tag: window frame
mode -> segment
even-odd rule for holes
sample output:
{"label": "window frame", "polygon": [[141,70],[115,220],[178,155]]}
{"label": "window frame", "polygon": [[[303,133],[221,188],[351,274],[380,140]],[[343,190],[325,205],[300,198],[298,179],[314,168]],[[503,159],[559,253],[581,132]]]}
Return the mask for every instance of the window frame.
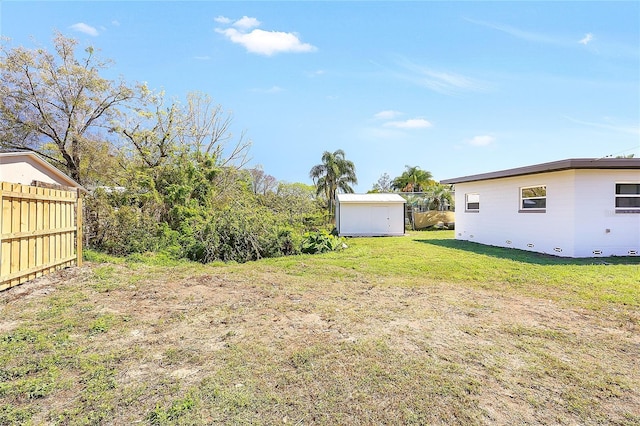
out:
{"label": "window frame", "polygon": [[[480,197],[479,193],[465,193],[465,212],[469,212],[476,213],[480,211]],[[469,200],[469,196],[475,196],[477,197],[477,201],[471,202]],[[469,207],[470,204],[477,204],[477,207],[473,208]]]}
{"label": "window frame", "polygon": [[[547,184],[543,185],[536,185],[524,186],[519,188],[519,213],[527,213],[529,212],[534,213],[545,213],[547,207],[546,203],[547,197]],[[524,191],[533,188],[544,188],[544,196],[524,197]],[[525,207],[525,200],[544,200],[544,207]]]}
{"label": "window frame", "polygon": [[[623,181],[619,182],[615,182],[614,187],[614,207],[616,213],[640,213],[640,205],[637,207],[630,207],[626,206],[620,207],[618,205],[618,200],[623,198],[634,199],[640,199],[640,182],[636,181],[635,182],[629,181]],[[637,193],[633,194],[627,194],[619,193],[619,185],[635,185],[636,187]]]}

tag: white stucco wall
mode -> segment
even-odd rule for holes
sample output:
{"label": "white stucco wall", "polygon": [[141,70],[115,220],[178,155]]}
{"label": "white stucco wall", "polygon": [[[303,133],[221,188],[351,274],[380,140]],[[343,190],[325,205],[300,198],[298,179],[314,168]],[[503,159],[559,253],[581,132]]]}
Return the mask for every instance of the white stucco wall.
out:
{"label": "white stucco wall", "polygon": [[[640,176],[637,171],[598,170],[570,170],[456,184],[456,238],[495,246],[508,247],[568,257],[617,256],[626,256],[640,251],[640,213],[615,213],[615,182],[640,182]],[[547,206],[545,213],[520,212],[520,187],[546,185],[547,193]],[[480,197],[480,212],[465,212],[465,197],[466,193],[478,193]]]}
{"label": "white stucco wall", "polygon": [[[615,206],[615,183],[640,182],[640,175],[639,171],[625,170],[620,171],[610,170],[577,170],[575,193],[576,206],[574,220],[575,244],[575,257],[608,256],[627,256],[631,250],[640,253],[640,213],[616,213]],[[593,254],[598,250],[601,254]]]}
{"label": "white stucco wall", "polygon": [[73,187],[80,187],[77,183],[53,167],[47,164],[43,164],[44,160],[37,158],[32,154],[12,154],[0,155],[0,181],[30,185],[34,180],[47,183]]}
{"label": "white stucco wall", "polygon": [[[507,247],[566,256],[572,256],[573,238],[573,229],[567,227],[573,208],[573,197],[566,197],[573,182],[572,171],[544,174],[456,184],[456,238],[497,246]],[[546,185],[547,189],[547,208],[545,213],[531,212],[520,212],[520,187]],[[466,193],[478,193],[480,197],[480,208],[478,212],[465,212],[465,197]]]}
{"label": "white stucco wall", "polygon": [[404,204],[398,203],[349,203],[339,202],[336,214],[336,223],[340,236],[397,236],[404,235]]}

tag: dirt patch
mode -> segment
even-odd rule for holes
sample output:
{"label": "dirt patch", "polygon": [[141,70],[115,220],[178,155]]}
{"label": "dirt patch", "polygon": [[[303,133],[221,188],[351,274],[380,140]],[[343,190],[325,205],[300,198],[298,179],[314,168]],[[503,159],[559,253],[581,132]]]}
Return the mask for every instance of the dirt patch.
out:
{"label": "dirt patch", "polygon": [[[188,389],[199,391],[200,411],[193,423],[251,421],[269,424],[287,419],[308,419],[303,424],[440,423],[469,424],[572,424],[606,422],[624,424],[640,412],[640,380],[637,361],[640,352],[639,313],[636,309],[592,311],[563,305],[558,302],[445,283],[418,285],[412,288],[337,281],[315,285],[271,272],[234,275],[210,272],[185,275],[119,268],[113,275],[119,284],[96,285],[95,264],[80,268],[62,271],[0,293],[0,302],[11,316],[0,323],[0,333],[9,333],[27,320],[29,310],[43,314],[49,298],[74,290],[83,319],[77,322],[69,310],[69,324],[76,324],[70,340],[86,352],[109,355],[107,364],[113,371],[114,389],[126,389],[135,396],[109,396],[117,407],[105,423],[125,423],[142,419],[157,406],[169,406]],[[59,411],[71,408],[62,398],[81,394],[87,385],[86,379],[73,381],[63,390],[33,403],[41,421],[49,416],[48,405]],[[325,418],[322,410],[330,410],[330,416]],[[64,329],[57,319],[53,326]]]}

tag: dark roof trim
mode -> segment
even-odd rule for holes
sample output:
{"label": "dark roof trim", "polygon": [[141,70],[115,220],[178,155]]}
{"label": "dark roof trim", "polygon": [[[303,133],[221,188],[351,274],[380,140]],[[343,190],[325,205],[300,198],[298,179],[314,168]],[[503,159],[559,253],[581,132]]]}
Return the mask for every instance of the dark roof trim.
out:
{"label": "dark roof trim", "polygon": [[442,180],[440,183],[445,184],[452,184],[502,178],[567,170],[578,169],[640,169],[640,158],[611,158],[593,159],[586,158],[584,159],[570,159],[505,170]]}

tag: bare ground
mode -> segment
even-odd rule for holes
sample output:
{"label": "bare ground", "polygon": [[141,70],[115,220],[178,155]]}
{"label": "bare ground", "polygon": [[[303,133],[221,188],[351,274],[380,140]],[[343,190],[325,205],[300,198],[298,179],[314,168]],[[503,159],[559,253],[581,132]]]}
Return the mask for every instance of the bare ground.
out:
{"label": "bare ground", "polygon": [[[395,286],[376,279],[311,283],[276,271],[262,270],[247,274],[229,273],[223,268],[192,272],[181,270],[144,273],[116,265],[113,273],[122,283],[128,275],[131,282],[106,289],[94,287],[96,265],[67,270],[0,293],[1,335],[30,324],[28,312],[46,309],[48,299],[69,291],[81,292],[77,307],[88,323],[104,316],[112,319],[114,326],[102,333],[89,333],[78,323],[69,337],[85,353],[110,354],[116,390],[107,392],[108,414],[97,422],[105,424],[155,423],[150,413],[192,392],[197,403],[185,417],[174,417],[175,423],[204,424],[510,424],[640,424],[640,311],[630,307],[589,310],[552,301],[488,289],[469,288],[459,284],[435,283]],[[13,399],[34,411],[33,423],[54,423],[55,416],[81,405],[86,410],[97,410],[85,401],[86,383],[69,368],[68,385],[38,400]],[[69,414],[62,423],[79,423]]]}

